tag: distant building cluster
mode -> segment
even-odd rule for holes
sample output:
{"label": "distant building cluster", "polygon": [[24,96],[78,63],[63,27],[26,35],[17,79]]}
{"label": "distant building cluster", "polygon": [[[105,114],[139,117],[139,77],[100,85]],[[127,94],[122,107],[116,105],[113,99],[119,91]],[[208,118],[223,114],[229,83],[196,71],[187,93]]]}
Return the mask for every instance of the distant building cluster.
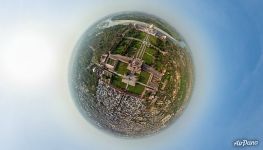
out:
{"label": "distant building cluster", "polygon": [[140,24],[133,24],[136,29],[138,30],[154,36],[161,39],[162,40],[166,40],[167,36],[162,34],[161,32],[157,32],[159,31],[155,29],[153,24],[152,24],[149,26],[144,25]]}

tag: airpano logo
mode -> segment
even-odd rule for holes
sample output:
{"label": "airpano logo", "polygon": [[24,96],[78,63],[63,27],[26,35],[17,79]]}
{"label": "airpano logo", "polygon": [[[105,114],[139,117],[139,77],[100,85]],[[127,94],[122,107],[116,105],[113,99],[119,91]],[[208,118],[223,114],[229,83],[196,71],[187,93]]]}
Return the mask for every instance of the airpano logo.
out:
{"label": "airpano logo", "polygon": [[242,139],[237,139],[239,140],[235,140],[233,143],[233,146],[236,147],[242,147],[255,146],[259,145],[259,141],[257,140]]}

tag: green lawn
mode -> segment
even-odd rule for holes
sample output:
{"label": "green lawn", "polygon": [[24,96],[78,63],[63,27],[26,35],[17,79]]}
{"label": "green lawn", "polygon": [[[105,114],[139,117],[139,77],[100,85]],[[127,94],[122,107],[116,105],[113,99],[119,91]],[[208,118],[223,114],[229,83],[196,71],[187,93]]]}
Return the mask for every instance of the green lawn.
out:
{"label": "green lawn", "polygon": [[153,48],[147,48],[146,51],[146,53],[150,53],[148,54],[155,56],[156,54],[156,50]]}
{"label": "green lawn", "polygon": [[155,46],[161,49],[163,49],[165,45],[165,42],[154,36],[150,36],[149,39],[150,43]]}
{"label": "green lawn", "polygon": [[115,69],[117,73],[124,75],[128,72],[127,66],[129,65],[125,63],[119,61],[117,64],[116,69]]}
{"label": "green lawn", "polygon": [[113,74],[111,82],[113,86],[117,87],[118,88],[125,89],[126,85],[126,84],[121,81],[122,79],[120,76],[114,75]]}
{"label": "green lawn", "polygon": [[157,38],[154,36],[150,35],[149,38],[150,43],[153,45],[157,45]]}
{"label": "green lawn", "polygon": [[139,76],[139,80],[138,81],[143,83],[146,84],[150,76],[150,73],[143,71],[142,71]]}
{"label": "green lawn", "polygon": [[147,48],[145,53],[144,54],[143,59],[146,64],[150,65],[154,63],[154,58],[155,60],[154,56],[156,55],[157,51],[155,49],[151,48]]}
{"label": "green lawn", "polygon": [[153,56],[148,54],[149,53],[144,53],[143,58],[144,62],[149,65],[152,65],[154,61],[154,57]]}
{"label": "green lawn", "polygon": [[166,62],[168,58],[163,56],[161,53],[156,53],[156,55],[155,59],[156,57],[155,61],[154,66],[157,71],[161,71],[163,69],[164,65],[164,64],[168,63]]}
{"label": "green lawn", "polygon": [[134,38],[137,38],[143,40],[144,39],[146,34],[145,33],[140,31],[138,34],[136,34]]}
{"label": "green lawn", "polygon": [[128,91],[132,93],[140,95],[144,90],[145,87],[139,84],[134,85],[136,86],[130,86],[129,84],[128,89]]}

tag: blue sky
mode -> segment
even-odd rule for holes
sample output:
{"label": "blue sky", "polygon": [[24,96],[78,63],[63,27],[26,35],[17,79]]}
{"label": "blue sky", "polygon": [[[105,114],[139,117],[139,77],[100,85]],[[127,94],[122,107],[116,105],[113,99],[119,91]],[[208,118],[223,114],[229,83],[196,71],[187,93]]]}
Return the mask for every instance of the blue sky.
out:
{"label": "blue sky", "polygon": [[[262,83],[263,67],[263,56],[262,52],[263,40],[263,2],[259,0],[223,0],[219,1],[211,0],[195,0],[133,1],[129,0],[125,1],[118,0],[114,1],[83,1],[51,1],[15,0],[11,1],[0,0],[0,123],[0,149],[11,150],[49,149],[82,150],[86,149],[93,150],[107,149],[112,150],[138,150],[143,149],[164,150],[183,149],[190,150],[219,149],[235,149],[231,143],[236,139],[257,139],[262,143],[251,149],[262,149],[263,134],[263,87]],[[69,93],[67,82],[68,67],[73,48],[80,36],[90,25],[106,15],[116,12],[128,10],[146,12],[161,17],[176,28],[190,46],[195,67],[196,82],[191,100],[183,115],[170,127],[157,135],[140,139],[124,139],[111,136],[90,125],[78,112]],[[37,43],[32,46],[24,43]]]}

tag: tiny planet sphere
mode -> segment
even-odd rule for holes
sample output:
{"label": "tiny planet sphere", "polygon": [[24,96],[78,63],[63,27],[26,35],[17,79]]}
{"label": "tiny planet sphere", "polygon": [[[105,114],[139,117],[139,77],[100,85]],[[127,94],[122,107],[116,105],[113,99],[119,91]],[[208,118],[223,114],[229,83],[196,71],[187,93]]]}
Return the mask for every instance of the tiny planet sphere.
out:
{"label": "tiny planet sphere", "polygon": [[149,14],[138,12],[121,12],[106,17],[100,20],[90,27],[82,36],[76,45],[71,61],[69,77],[71,93],[78,109],[85,118],[97,127],[116,135],[128,137],[139,137],[149,135],[160,131],[170,125],[175,119],[181,115],[191,96],[193,84],[193,66],[190,51],[187,44],[177,31],[165,21],[155,16]]}

